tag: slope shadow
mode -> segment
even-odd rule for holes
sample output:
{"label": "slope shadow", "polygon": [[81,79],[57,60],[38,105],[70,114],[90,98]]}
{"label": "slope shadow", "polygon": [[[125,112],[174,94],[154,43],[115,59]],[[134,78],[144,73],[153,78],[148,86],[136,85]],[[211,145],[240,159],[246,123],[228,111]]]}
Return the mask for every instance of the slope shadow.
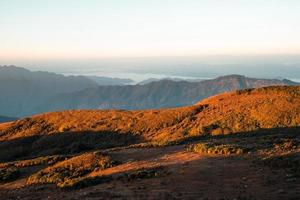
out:
{"label": "slope shadow", "polygon": [[[204,135],[193,136],[185,138],[172,142],[170,142],[171,145],[176,144],[189,144],[197,142],[206,141],[214,141],[221,140],[219,141],[225,140],[229,142],[229,143],[242,142],[247,143],[247,140],[252,142],[252,140],[256,140],[256,144],[263,142],[266,142],[266,144],[272,144],[277,141],[287,139],[292,139],[299,138],[300,136],[300,126],[296,126],[294,127],[270,128],[268,129],[261,129],[250,131],[241,132],[233,133],[225,135],[208,135],[202,136]],[[267,148],[270,146],[266,145],[265,146],[261,146],[262,149]],[[257,140],[258,139],[258,138],[263,140]]]}
{"label": "slope shadow", "polygon": [[[44,135],[24,137],[0,142],[0,162],[11,161],[36,157],[41,156],[45,156],[61,154],[65,155],[78,153],[91,150],[112,148],[117,147],[124,147],[132,144],[136,144],[141,142],[145,142],[143,136],[130,133],[110,132],[106,131],[102,132],[89,131],[57,133],[49,135]],[[201,135],[197,136],[190,136],[180,140],[172,141],[162,145],[172,145],[189,144],[204,141],[219,141],[228,140],[229,143],[236,143],[241,142],[244,144],[256,142],[262,145],[255,145],[256,150],[270,148],[275,141],[300,137],[300,127],[287,127],[285,128],[281,128],[261,129],[252,131],[235,133],[224,135],[210,136],[212,135],[205,136]]]}
{"label": "slope shadow", "polygon": [[19,138],[0,142],[0,162],[20,160],[21,159],[26,159],[40,156],[44,156],[55,155],[60,154],[65,155],[78,153],[95,149],[102,149],[127,146],[131,144],[134,144],[145,141],[141,136],[128,133],[112,132],[104,131],[106,132],[84,131],[80,132],[69,132],[46,135],[32,136]]}
{"label": "slope shadow", "polygon": [[[158,195],[163,195],[164,198],[167,193],[173,193],[172,198],[180,195],[189,199],[198,199],[204,195],[220,199],[225,195],[229,199],[233,199],[242,194],[243,199],[262,199],[263,195],[268,195],[268,199],[283,199],[274,197],[279,194],[270,192],[275,191],[283,187],[288,188],[284,194],[285,197],[293,197],[297,187],[291,187],[294,183],[283,183],[279,181],[275,184],[266,184],[270,178],[280,180],[280,176],[273,177],[269,170],[260,171],[256,166],[250,166],[248,161],[244,159],[239,159],[235,156],[209,157],[203,157],[189,160],[183,166],[179,163],[173,164],[164,164],[159,160],[164,159],[164,155],[159,155],[156,160],[159,164],[154,166],[152,165],[145,167],[138,166],[138,168],[132,169],[127,169],[121,172],[114,172],[108,175],[87,177],[81,180],[70,188],[63,188],[67,190],[62,190],[55,186],[45,185],[37,185],[38,188],[46,188],[51,190],[55,193],[59,193],[68,195],[72,192],[79,195],[81,190],[68,190],[71,189],[78,189],[98,185],[97,191],[107,191],[107,187],[112,194],[123,194],[124,189],[123,184],[132,191],[138,191],[131,194],[140,199],[147,199],[147,196],[152,195],[156,197],[155,199],[160,199]],[[19,194],[30,193],[34,192],[34,194],[41,195],[41,199],[49,194],[42,191],[37,192],[36,185],[23,187],[19,190]],[[9,191],[5,191],[0,188],[0,193],[11,194],[11,196],[17,196],[14,190]],[[246,191],[243,187],[249,179],[251,183]],[[128,193],[124,193],[123,199],[129,198]],[[109,187],[112,184],[117,187]],[[99,193],[97,197],[103,196]],[[247,177],[246,181],[243,177]]]}

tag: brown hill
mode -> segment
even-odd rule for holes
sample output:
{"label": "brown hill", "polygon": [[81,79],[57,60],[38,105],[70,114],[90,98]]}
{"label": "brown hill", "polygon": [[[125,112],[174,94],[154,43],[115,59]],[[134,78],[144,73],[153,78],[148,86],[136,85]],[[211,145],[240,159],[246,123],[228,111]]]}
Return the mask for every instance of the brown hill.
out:
{"label": "brown hill", "polygon": [[[300,86],[276,86],[263,88],[244,90],[221,94],[204,100],[192,106],[173,109],[168,109],[137,111],[111,110],[104,111],[96,110],[75,110],[60,112],[47,113],[9,123],[0,124],[0,141],[5,141],[0,146],[2,159],[10,159],[16,156],[32,155],[38,153],[39,155],[60,153],[65,152],[76,152],[88,149],[114,147],[143,142],[153,141],[162,143],[187,139],[191,137],[206,135],[216,135],[250,131],[267,128],[292,127],[300,125]],[[8,151],[16,153],[11,153],[6,157]]]}

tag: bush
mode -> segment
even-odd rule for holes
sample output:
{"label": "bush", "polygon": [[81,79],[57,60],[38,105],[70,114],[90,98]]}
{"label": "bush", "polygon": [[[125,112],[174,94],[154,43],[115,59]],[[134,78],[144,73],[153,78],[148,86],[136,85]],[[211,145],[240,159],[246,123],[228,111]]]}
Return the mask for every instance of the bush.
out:
{"label": "bush", "polygon": [[40,157],[32,159],[19,161],[13,162],[14,166],[18,168],[34,166],[38,165],[42,165],[46,164],[48,165],[52,165],[58,162],[66,159],[67,158],[66,156],[56,155],[54,156],[50,156]]}
{"label": "bush", "polygon": [[117,163],[112,160],[110,156],[103,154],[98,153],[100,152],[95,152],[91,153],[86,153],[79,156],[76,156],[64,161],[58,163],[53,166],[47,168],[29,177],[26,184],[31,184],[44,183],[42,184],[52,183],[62,187],[65,185],[72,185],[81,180],[86,175],[91,172],[95,170],[100,170],[108,168],[113,166]]}
{"label": "bush", "polygon": [[72,179],[67,180],[61,183],[58,183],[57,186],[61,188],[70,189],[78,189],[82,188],[99,184],[104,183],[106,183],[112,180],[112,177],[110,176],[97,176],[95,177],[83,177]]}
{"label": "bush", "polygon": [[238,154],[242,154],[246,152],[248,150],[237,145],[227,144],[216,144],[207,142],[205,143],[201,143],[190,145],[187,150],[199,153],[219,154],[223,155]]}

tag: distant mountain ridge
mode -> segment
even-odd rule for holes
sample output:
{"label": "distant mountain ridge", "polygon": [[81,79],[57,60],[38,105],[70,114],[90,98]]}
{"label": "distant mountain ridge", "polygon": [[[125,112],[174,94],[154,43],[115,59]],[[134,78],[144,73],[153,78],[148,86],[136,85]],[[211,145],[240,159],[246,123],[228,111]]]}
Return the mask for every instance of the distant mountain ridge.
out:
{"label": "distant mountain ridge", "polygon": [[[176,107],[194,104],[200,100],[216,94],[241,89],[252,88],[256,88],[275,85],[297,85],[299,84],[288,80],[264,79],[249,78],[239,75],[231,75],[227,76],[224,76],[214,79],[197,82],[178,81],[166,80],[157,81],[142,85],[114,86],[100,86],[96,88],[90,88],[77,92],[57,95],[44,104],[40,106],[40,112],[55,110],[76,109],[130,109],[134,110],[141,109],[148,109],[172,107]],[[44,110],[41,108],[47,108]]]}
{"label": "distant mountain ridge", "polygon": [[[12,66],[4,66],[0,68],[0,115],[11,117],[22,117],[44,112],[60,110],[73,109],[145,109],[175,107],[189,105],[207,97],[220,93],[240,89],[261,87],[275,85],[295,85],[300,84],[288,80],[262,79],[249,78],[241,75],[232,75],[220,77],[214,79],[196,82],[165,80],[161,80],[142,85],[108,85],[99,86],[99,82],[84,76],[66,76],[58,74],[46,72],[33,72],[26,69]],[[131,81],[124,79],[125,82]]]}
{"label": "distant mountain ridge", "polygon": [[84,89],[96,87],[100,85],[122,85],[130,82],[133,80],[127,79],[123,79],[104,77],[99,77],[95,76],[91,77],[81,76],[66,76],[59,74],[41,71],[31,71],[24,68],[13,66],[0,66],[0,115],[11,117],[21,117],[29,115],[36,114],[35,107],[43,102],[56,95],[59,94],[79,91]]}
{"label": "distant mountain ridge", "polygon": [[133,80],[129,79],[115,78],[99,76],[84,76],[94,81],[99,85],[107,85],[105,86],[112,85],[110,86],[115,85],[124,85],[133,84],[134,82]]}
{"label": "distant mountain ridge", "polygon": [[17,117],[29,115],[35,112],[33,109],[37,104],[40,104],[45,101],[49,98],[56,95],[60,93],[72,92],[79,91],[84,89],[98,86],[97,83],[85,77],[81,76],[66,76],[58,74],[46,72],[33,72],[26,69],[13,66],[4,66],[0,68],[0,115],[11,117]]}
{"label": "distant mountain ridge", "polygon": [[190,79],[176,78],[160,78],[162,79],[156,78],[148,78],[150,79],[146,79],[137,83],[137,84],[142,85],[148,84],[154,82],[163,81],[161,80],[165,80],[178,81],[176,82],[180,81],[195,82],[199,82],[204,80],[208,80],[209,79],[199,78]]}

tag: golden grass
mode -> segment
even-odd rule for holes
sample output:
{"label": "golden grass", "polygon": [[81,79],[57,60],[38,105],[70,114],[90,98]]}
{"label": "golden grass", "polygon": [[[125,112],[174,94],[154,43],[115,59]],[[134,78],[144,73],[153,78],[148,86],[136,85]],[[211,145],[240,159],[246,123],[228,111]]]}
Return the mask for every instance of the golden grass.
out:
{"label": "golden grass", "polygon": [[104,155],[97,152],[93,152],[91,153],[85,153],[81,155],[73,157],[64,161],[58,162],[57,164],[48,167],[34,174],[27,179],[27,184],[31,185],[32,184],[39,184],[52,183],[57,185],[61,187],[65,187],[69,185],[72,185],[81,180],[84,176],[93,171],[105,169],[111,167],[116,164],[108,155]]}
{"label": "golden grass", "polygon": [[70,132],[82,132],[86,131],[101,132],[107,132],[130,133],[134,135],[140,135],[145,138],[145,141],[154,140],[158,141],[169,140],[167,141],[198,135],[216,135],[255,130],[263,128],[288,127],[300,125],[300,86],[278,86],[249,90],[245,90],[218,95],[204,100],[195,105],[191,106],[173,109],[148,110],[142,111],[130,111],[110,110],[106,111],[94,110],[84,110],[55,112],[38,115],[31,118],[16,121],[0,128],[0,140],[4,140],[28,136],[39,135],[49,135]]}
{"label": "golden grass", "polygon": [[237,145],[227,144],[215,144],[207,142],[205,143],[201,143],[190,145],[187,150],[199,153],[217,154],[228,155],[234,154],[239,155],[244,153],[247,152],[247,149],[242,148]]}

